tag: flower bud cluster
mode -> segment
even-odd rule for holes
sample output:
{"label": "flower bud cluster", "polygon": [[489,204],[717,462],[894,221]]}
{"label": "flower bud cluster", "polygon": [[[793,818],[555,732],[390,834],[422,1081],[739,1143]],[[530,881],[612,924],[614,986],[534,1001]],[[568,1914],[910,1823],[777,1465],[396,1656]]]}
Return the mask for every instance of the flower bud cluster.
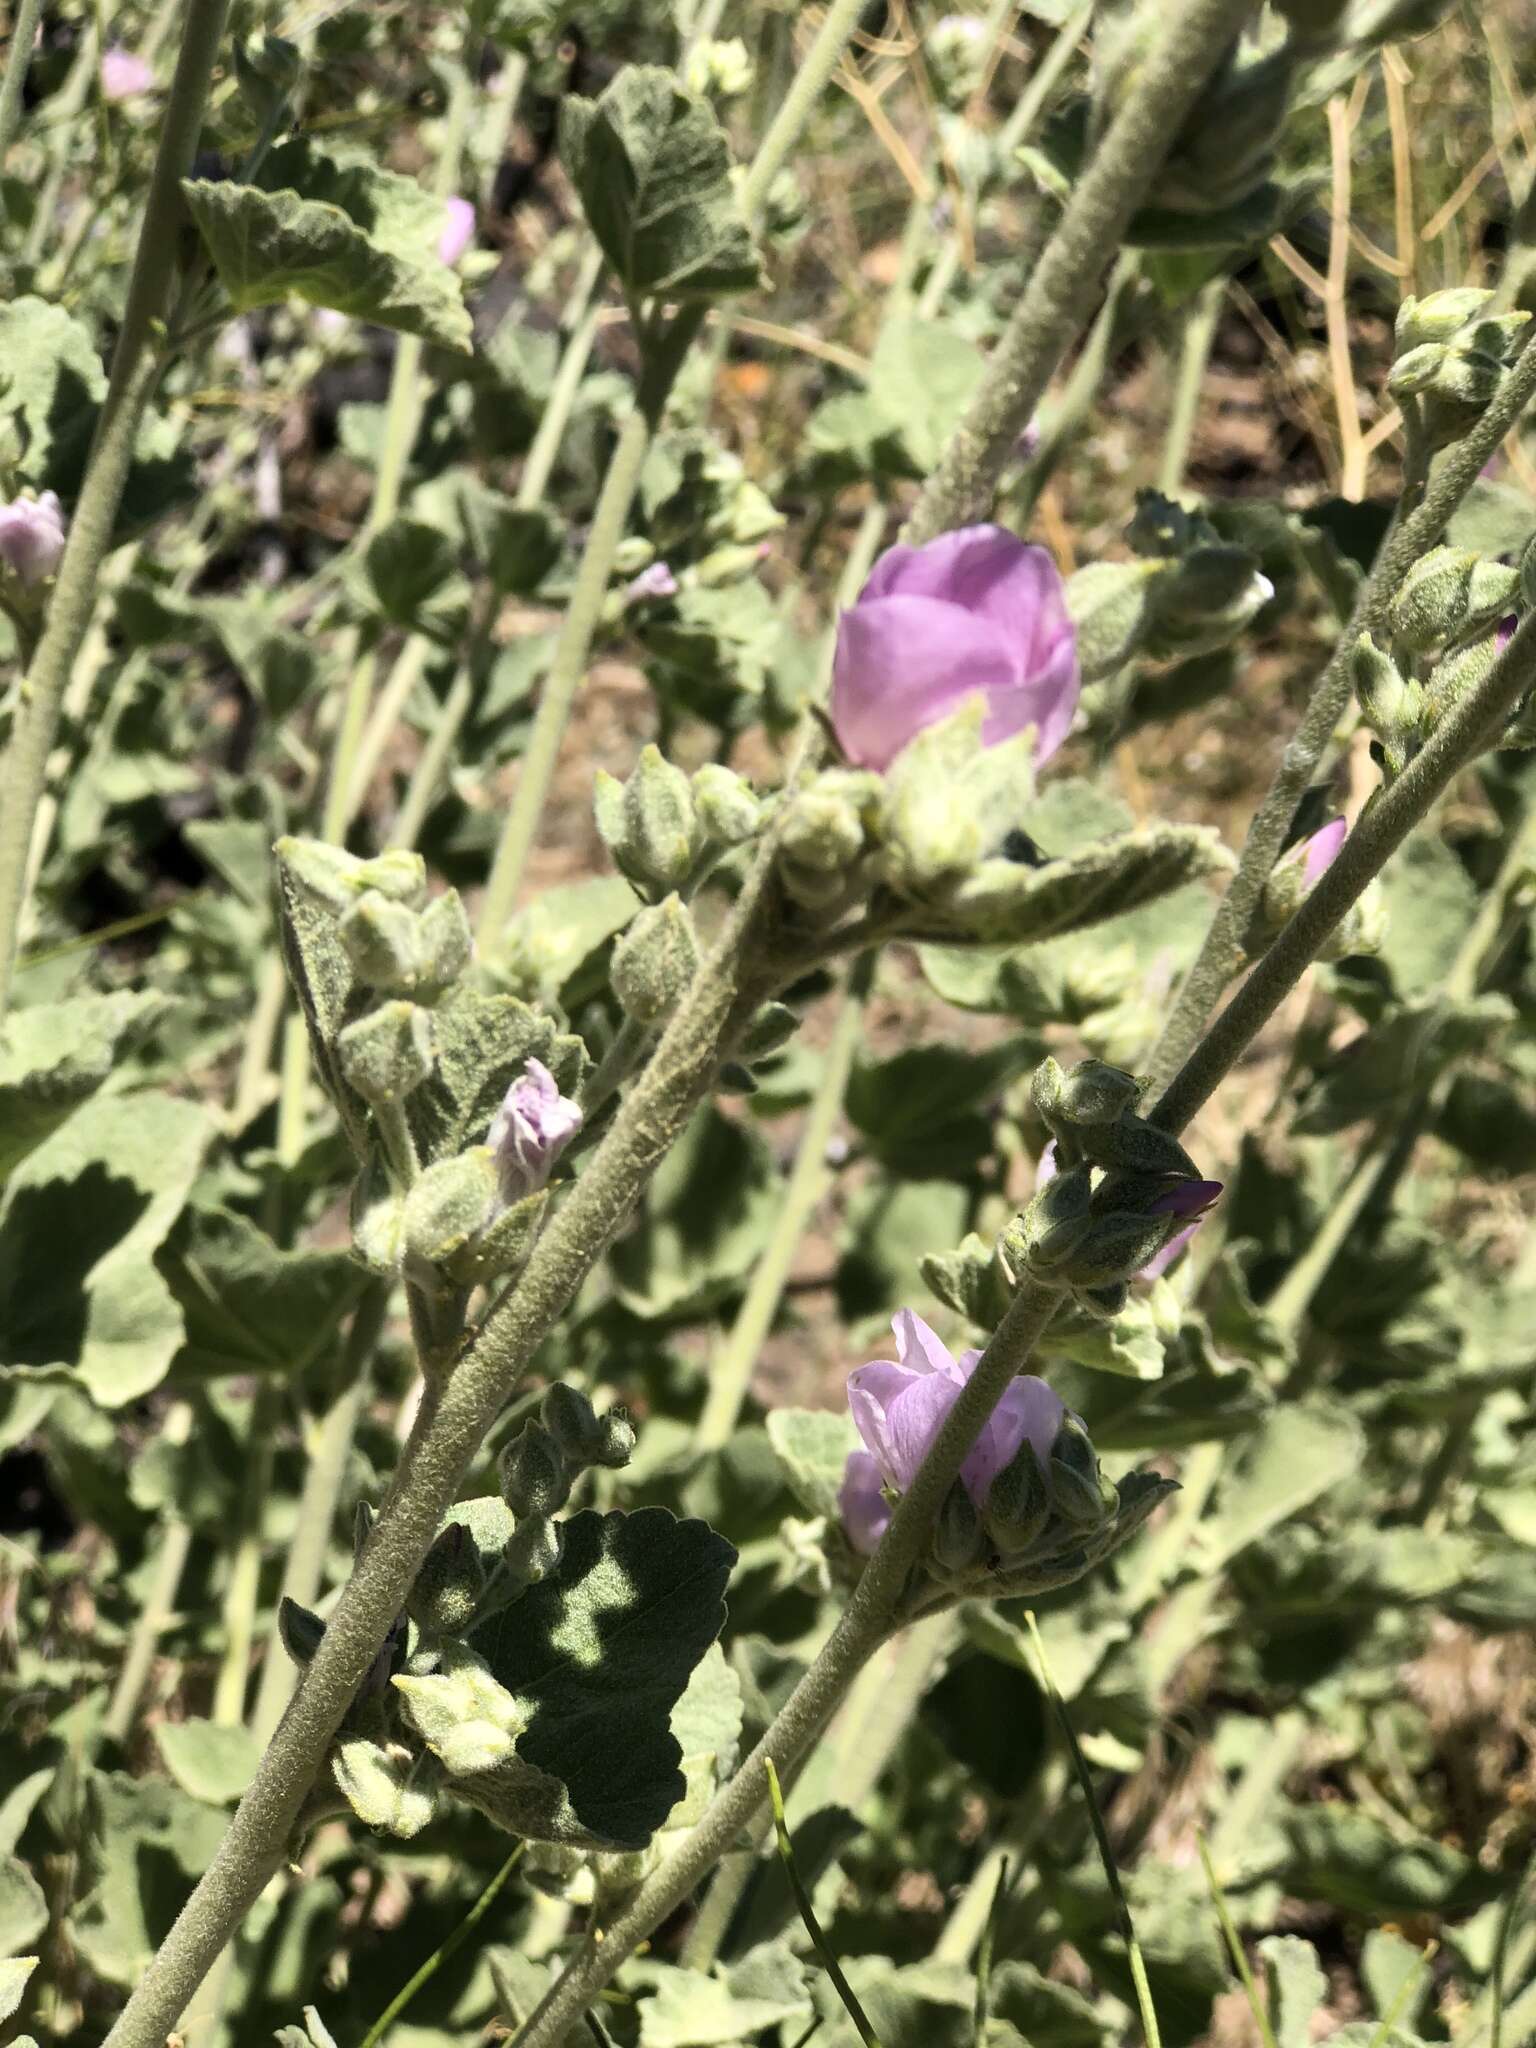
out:
{"label": "flower bud cluster", "polygon": [[760,828],[765,807],[746,781],[721,764],[707,764],[691,777],[665,759],[654,745],[646,745],[626,782],[600,770],[594,778],[594,815],[600,833],[621,872],[648,902],[697,882],[727,851],[750,840]]}
{"label": "flower bud cluster", "polygon": [[1441,448],[1461,439],[1500,390],[1510,363],[1524,345],[1529,312],[1487,313],[1494,294],[1476,288],[1452,288],[1419,299],[1409,296],[1400,308],[1395,327],[1394,364],[1388,378],[1388,390],[1399,403],[1415,409],[1427,448]]}
{"label": "flower bud cluster", "polygon": [[1036,1071],[1031,1084],[1032,1107],[1053,1138],[1057,1172],[1039,1186],[1026,1209],[1003,1233],[998,1251],[1015,1280],[1027,1273],[1069,1288],[1080,1305],[1099,1315],[1116,1315],[1128,1301],[1130,1282],[1218,1198],[1221,1184],[1203,1179],[1177,1140],[1136,1113],[1144,1085],[1133,1075],[1093,1059],[1065,1071],[1050,1057]]}

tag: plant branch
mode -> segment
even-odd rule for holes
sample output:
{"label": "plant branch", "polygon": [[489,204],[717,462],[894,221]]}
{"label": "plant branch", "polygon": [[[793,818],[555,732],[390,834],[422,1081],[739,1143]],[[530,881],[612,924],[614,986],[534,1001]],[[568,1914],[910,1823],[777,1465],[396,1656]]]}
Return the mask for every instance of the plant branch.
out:
{"label": "plant branch", "polygon": [[1148,1066],[1150,1092],[1161,1090],[1188,1056],[1243,957],[1242,944],[1297,807],[1352,696],[1352,654],[1360,634],[1381,631],[1393,596],[1410,566],[1436,544],[1481,471],[1536,394],[1536,345],[1528,345],[1476,427],[1447,453],[1427,483],[1422,465],[1411,461],[1398,509],[1334,652],[1314,688],[1299,728],[1285,749],[1269,790],[1251,825],[1237,871],[1215,913],[1200,952],[1182,986],[1171,1015]]}
{"label": "plant branch", "polygon": [[43,633],[21,690],[0,793],[0,1018],[8,1003],[25,894],[29,848],[64,692],[92,620],[103,563],[109,552],[142,417],[160,372],[158,331],[170,312],[182,211],[179,183],[191,167],[229,0],[187,0],[185,27],[165,113],[108,385]]}
{"label": "plant branch", "polygon": [[918,545],[985,512],[1010,453],[1033,416],[1057,363],[1085,323],[1129,222],[1220,59],[1253,10],[1249,0],[1187,0],[1138,70],[1136,80],[1082,175],[989,363],[978,394],[916,502],[902,538]]}
{"label": "plant branch", "polygon": [[1166,1088],[1151,1115],[1157,1124],[1179,1132],[1200,1109],[1316,955],[1352,905],[1458,773],[1496,742],[1500,728],[1536,679],[1536,613],[1526,619],[1486,677],[1451,712],[1400,777],[1373,799],[1332,863]]}
{"label": "plant branch", "polygon": [[19,129],[22,117],[24,88],[42,9],[42,0],[19,0],[12,20],[10,44],[3,82],[0,86],[0,164],[2,164]]}

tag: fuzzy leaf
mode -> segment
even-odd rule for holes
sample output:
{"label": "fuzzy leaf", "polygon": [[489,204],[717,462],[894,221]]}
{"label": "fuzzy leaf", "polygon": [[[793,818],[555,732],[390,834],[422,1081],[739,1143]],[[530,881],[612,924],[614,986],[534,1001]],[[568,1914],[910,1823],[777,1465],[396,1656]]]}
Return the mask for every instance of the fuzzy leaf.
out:
{"label": "fuzzy leaf", "polygon": [[685,1791],[679,1746],[669,1720],[693,1669],[716,1638],[724,1619],[723,1595],[736,1552],[703,1521],[678,1521],[664,1508],[645,1508],[630,1514],[581,1512],[564,1521],[564,1551],[556,1572],[473,1631],[471,1645],[529,1718],[516,1741],[518,1758],[564,1787],[579,1825],[616,1847],[642,1848]]}
{"label": "fuzzy leaf", "polygon": [[0,1215],[0,1297],[10,1305],[0,1337],[0,1370],[74,1376],[103,1406],[121,1406],[159,1384],[184,1338],[183,1314],[152,1262],[186,1200],[213,1129],[202,1110],[169,1094],[145,1093],[92,1099],[26,1159],[10,1183]]}
{"label": "fuzzy leaf", "polygon": [[0,1861],[0,1955],[10,1956],[30,1947],[48,1925],[48,1906],[41,1888],[25,1864],[12,1855]]}
{"label": "fuzzy leaf", "polygon": [[1292,1404],[1276,1411],[1258,1433],[1238,1469],[1223,1485],[1215,1512],[1198,1529],[1201,1572],[1214,1571],[1262,1535],[1300,1511],[1358,1469],[1364,1446],[1360,1425],[1347,1410],[1320,1402],[1305,1406]]}
{"label": "fuzzy leaf", "polygon": [[30,1978],[38,1965],[38,1958],[33,1955],[0,1962],[0,2024],[7,2022],[18,2009]]}
{"label": "fuzzy leaf", "polygon": [[768,1437],[791,1491],[808,1513],[837,1519],[838,1498],[849,1454],[861,1444],[858,1433],[847,1410],[830,1411],[771,1408],[765,1421]]}
{"label": "fuzzy leaf", "polygon": [[730,1294],[759,1256],[779,1207],[781,1183],[761,1135],[707,1108],[698,1115],[654,1177],[649,1206],[638,1227],[614,1250],[612,1266],[621,1300],[632,1313],[650,1319],[700,1313]]}
{"label": "fuzzy leaf", "polygon": [[231,1210],[191,1206],[183,1213],[155,1261],[186,1317],[186,1342],[176,1361],[178,1371],[207,1376],[273,1371],[296,1376],[322,1352],[367,1283],[366,1274],[342,1252],[282,1251],[256,1226]]}
{"label": "fuzzy leaf", "polygon": [[724,136],[709,106],[682,90],[671,72],[658,66],[631,65],[623,69],[597,102],[567,98],[561,112],[560,151],[592,230],[625,290],[633,296],[708,297],[750,289],[761,282],[758,261],[730,179],[730,157]]}
{"label": "fuzzy leaf", "polygon": [[155,1729],[156,1742],[165,1765],[179,1786],[193,1798],[211,1805],[230,1805],[242,1795],[255,1771],[260,1753],[253,1736],[242,1725],[223,1726],[197,1716],[180,1722],[160,1722]]}
{"label": "fuzzy leaf", "polygon": [[166,1779],[150,1778],[134,1781],[122,1773],[99,1774],[91,1780],[97,1850],[98,1880],[70,1918],[74,1939],[89,1967],[110,1985],[131,1986],[138,1981],[186,1900],[191,1881],[202,1874],[224,1835],[226,1815],[189,1797]]}
{"label": "fuzzy leaf", "polygon": [[164,1017],[169,1006],[161,995],[123,991],[108,995],[84,995],[13,1011],[0,1038],[0,1182],[106,1081],[119,1061]]}
{"label": "fuzzy leaf", "polygon": [[[441,208],[410,181],[370,165],[343,166],[301,143],[272,152],[262,172],[268,187],[184,179],[184,198],[237,311],[277,303],[294,294],[312,303],[418,336],[452,351],[468,354],[473,330],[456,275],[437,259],[427,231],[428,218],[441,222]],[[285,177],[303,183],[304,191],[276,183]]]}
{"label": "fuzzy leaf", "polygon": [[1151,902],[1191,882],[1230,872],[1235,862],[1212,828],[1157,824],[1092,843],[1036,868],[1001,859],[986,859],[952,892],[941,918],[953,931],[988,941],[1041,941],[1079,930]]}

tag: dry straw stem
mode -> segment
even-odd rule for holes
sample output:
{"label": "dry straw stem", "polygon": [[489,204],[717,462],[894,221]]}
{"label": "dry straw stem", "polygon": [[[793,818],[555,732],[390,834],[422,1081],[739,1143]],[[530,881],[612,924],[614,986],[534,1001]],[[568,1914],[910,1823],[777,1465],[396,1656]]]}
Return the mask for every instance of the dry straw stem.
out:
{"label": "dry straw stem", "polygon": [[920,494],[902,537],[914,546],[979,517],[989,505],[1014,446],[1029,423],[1062,356],[1089,319],[1103,280],[1155,172],[1227,48],[1254,10],[1250,0],[1186,0],[1150,54],[1079,181],[995,351],[976,399]]}
{"label": "dry straw stem", "polygon": [[1149,1064],[1149,1088],[1156,1093],[1188,1057],[1243,957],[1243,942],[1298,805],[1352,696],[1352,655],[1360,634],[1382,631],[1392,598],[1411,565],[1437,543],[1479,474],[1536,394],[1536,344],[1528,344],[1475,429],[1446,453],[1426,488],[1422,463],[1415,461],[1412,446],[1403,494],[1375,562],[1359,592],[1351,618],[1312,693],[1298,729],[1284,751],[1267,794],[1250,827],[1238,870],[1221,902]]}

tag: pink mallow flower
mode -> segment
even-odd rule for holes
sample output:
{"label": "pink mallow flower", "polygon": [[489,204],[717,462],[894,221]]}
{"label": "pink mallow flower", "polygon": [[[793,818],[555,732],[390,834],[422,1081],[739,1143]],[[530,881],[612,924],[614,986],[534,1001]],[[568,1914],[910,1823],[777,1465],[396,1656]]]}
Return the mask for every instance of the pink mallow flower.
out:
{"label": "pink mallow flower", "polygon": [[[917,1314],[903,1309],[892,1319],[898,1358],[867,1363],[849,1375],[848,1394],[852,1417],[866,1448],[849,1454],[839,1498],[840,1512],[852,1546],[865,1555],[876,1549],[893,1512],[883,1489],[900,1494],[907,1490],[980,1358],[979,1350],[967,1350],[957,1360]],[[1011,1381],[961,1468],[961,1483],[980,1510],[993,1481],[1027,1440],[1044,1470],[1066,1411],[1063,1402],[1042,1379],[1024,1375]]]}
{"label": "pink mallow flower", "polygon": [[1341,816],[1334,819],[1288,849],[1283,859],[1289,862],[1299,861],[1302,867],[1305,890],[1310,891],[1339,854],[1349,829],[1346,819]]}
{"label": "pink mallow flower", "polygon": [[510,1086],[487,1131],[486,1142],[496,1155],[503,1201],[509,1206],[544,1188],[560,1155],[583,1124],[582,1111],[576,1102],[563,1096],[553,1076],[541,1062],[529,1058],[520,1077]]}
{"label": "pink mallow flower", "polygon": [[636,575],[625,588],[626,601],[631,604],[647,600],[665,600],[676,596],[679,588],[677,580],[669,565],[663,560],[656,560]]}
{"label": "pink mallow flower", "polygon": [[65,532],[59,499],[53,491],[45,491],[38,498],[22,497],[0,507],[0,562],[12,571],[24,586],[31,588],[55,574],[65,546]]}
{"label": "pink mallow flower", "polygon": [[455,195],[445,201],[445,220],[439,236],[437,251],[440,261],[451,267],[458,263],[471,243],[476,229],[476,211],[473,203],[464,197]]}
{"label": "pink mallow flower", "polygon": [[152,91],[156,83],[153,68],[140,57],[114,45],[102,54],[100,66],[102,96],[109,102],[120,103]]}
{"label": "pink mallow flower", "polygon": [[830,710],[831,722],[846,757],[856,765],[883,770],[918,733],[957,710],[976,692],[987,700],[983,739],[990,746],[1032,725],[1036,732],[1036,761],[1043,762],[1057,750],[1071,728],[1080,690],[1075,631],[1066,606],[1064,584],[1050,555],[994,525],[952,531],[919,548],[897,545],[880,556],[856,604],[841,615],[838,625]]}

